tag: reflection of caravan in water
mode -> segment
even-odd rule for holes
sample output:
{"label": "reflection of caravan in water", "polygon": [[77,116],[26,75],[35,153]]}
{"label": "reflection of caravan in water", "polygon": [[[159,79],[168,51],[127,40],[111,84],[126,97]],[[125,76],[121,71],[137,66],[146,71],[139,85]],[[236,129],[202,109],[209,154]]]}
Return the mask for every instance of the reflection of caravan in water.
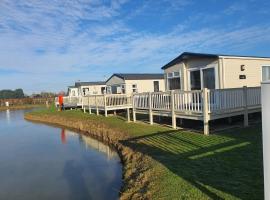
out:
{"label": "reflection of caravan in water", "polygon": [[98,150],[98,151],[103,153],[106,154],[109,159],[113,158],[117,156],[117,153],[113,151],[110,147],[95,139],[91,138],[91,137],[80,134],[78,134],[72,131],[64,129],[61,129],[61,141],[63,144],[67,143],[68,139],[68,137],[78,137],[80,141],[80,142],[84,144],[86,148],[89,148]]}
{"label": "reflection of caravan in water", "polygon": [[97,149],[99,151],[106,154],[108,156],[106,157],[110,159],[117,156],[117,153],[115,152],[108,146],[99,141],[88,136],[82,135],[80,135],[80,140],[81,138],[84,143],[86,147],[91,148]]}

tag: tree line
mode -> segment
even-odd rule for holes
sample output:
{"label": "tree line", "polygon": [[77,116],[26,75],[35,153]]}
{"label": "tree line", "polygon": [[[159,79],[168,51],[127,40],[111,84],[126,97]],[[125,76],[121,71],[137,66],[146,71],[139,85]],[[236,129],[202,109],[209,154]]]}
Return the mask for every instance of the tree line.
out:
{"label": "tree line", "polygon": [[0,90],[0,99],[4,99],[23,98],[25,97],[25,95],[23,91],[23,89],[16,89],[14,90]]}

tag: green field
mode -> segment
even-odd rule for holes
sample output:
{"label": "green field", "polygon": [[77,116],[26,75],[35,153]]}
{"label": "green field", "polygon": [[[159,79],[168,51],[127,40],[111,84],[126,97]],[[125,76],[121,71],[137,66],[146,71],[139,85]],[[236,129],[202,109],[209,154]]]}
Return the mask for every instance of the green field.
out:
{"label": "green field", "polygon": [[114,129],[128,133],[130,138],[120,142],[134,150],[150,156],[156,164],[151,169],[153,176],[149,185],[152,192],[153,199],[255,199],[263,199],[263,168],[262,147],[261,130],[260,126],[255,126],[244,129],[236,129],[208,136],[188,131],[178,130],[176,131],[168,128],[155,125],[151,126],[147,124],[139,123],[127,123],[123,118],[112,116],[107,118],[100,116],[85,114],[80,111],[74,111],[56,112],[54,109],[36,112],[35,114],[60,115],[69,118],[75,118],[89,121],[98,121],[107,125]]}

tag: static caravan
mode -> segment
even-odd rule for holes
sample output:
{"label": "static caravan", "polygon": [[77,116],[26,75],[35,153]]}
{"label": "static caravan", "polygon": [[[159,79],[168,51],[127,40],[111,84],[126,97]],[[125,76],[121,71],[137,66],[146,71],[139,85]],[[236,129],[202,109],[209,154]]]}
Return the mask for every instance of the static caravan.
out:
{"label": "static caravan", "polygon": [[67,95],[68,94],[67,96],[72,97],[78,97],[78,88],[74,86],[69,86],[68,89]]}
{"label": "static caravan", "polygon": [[162,74],[113,74],[106,82],[107,89],[107,93],[110,94],[130,94],[135,93],[150,92],[154,92],[165,91],[164,75]]}
{"label": "static caravan", "polygon": [[270,66],[270,57],[240,56],[226,55],[212,54],[208,54],[184,52],[179,56],[171,61],[167,64],[162,67],[164,71],[165,75],[165,80],[166,90],[174,90],[178,89],[187,91],[192,90],[200,90],[203,88],[213,89],[217,89],[238,88],[245,86],[250,87],[259,87],[262,80],[262,66]]}
{"label": "static caravan", "polygon": [[106,83],[104,82],[76,82],[74,86],[78,88],[78,94],[79,96],[96,95],[104,94],[104,93],[106,90]]}

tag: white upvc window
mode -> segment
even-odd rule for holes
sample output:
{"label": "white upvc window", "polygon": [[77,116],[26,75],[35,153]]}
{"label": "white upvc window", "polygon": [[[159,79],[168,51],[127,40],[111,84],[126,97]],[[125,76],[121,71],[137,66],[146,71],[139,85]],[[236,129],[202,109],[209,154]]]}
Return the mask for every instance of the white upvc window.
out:
{"label": "white upvc window", "polygon": [[270,81],[270,66],[262,66],[262,80],[263,82],[268,81]]}
{"label": "white upvc window", "polygon": [[138,91],[137,84],[132,84],[132,91],[133,93],[137,93]]}
{"label": "white upvc window", "polygon": [[121,93],[124,94],[126,93],[126,86],[127,85],[123,84],[121,86]]}
{"label": "white upvc window", "polygon": [[167,85],[168,90],[174,90],[181,89],[181,76],[180,71],[177,71],[173,72],[167,73],[167,81],[168,87]]}
{"label": "white upvc window", "polygon": [[112,93],[111,86],[107,86],[106,88],[106,92],[107,94],[111,94]]}

